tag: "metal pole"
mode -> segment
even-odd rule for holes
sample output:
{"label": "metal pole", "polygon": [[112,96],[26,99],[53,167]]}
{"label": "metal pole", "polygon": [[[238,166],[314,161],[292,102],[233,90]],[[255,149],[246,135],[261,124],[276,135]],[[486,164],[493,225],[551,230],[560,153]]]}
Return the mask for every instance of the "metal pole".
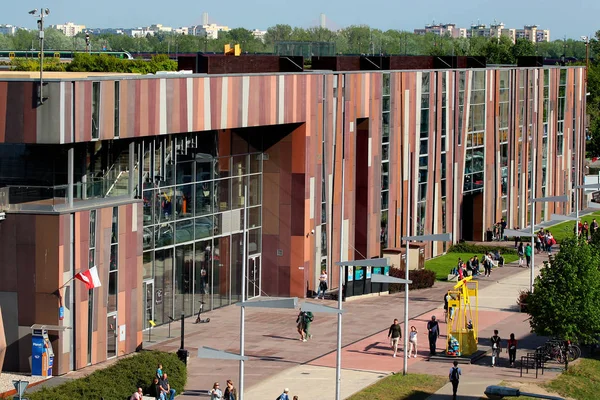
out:
{"label": "metal pole", "polygon": [[[242,269],[242,279],[241,294],[242,302],[246,301],[246,277],[247,259],[246,255],[247,249],[246,245],[247,237],[247,204],[248,188],[246,184],[244,187],[244,214],[243,224]],[[244,396],[244,362],[243,358],[245,351],[245,307],[241,305],[240,326],[240,356],[241,356],[239,368],[239,400],[243,400]]]}
{"label": "metal pole", "polygon": [[[404,309],[404,326],[405,330],[404,339],[404,347],[403,370],[403,375],[407,375],[408,365],[408,339],[409,331],[408,324],[409,319],[408,315],[409,287],[408,283],[405,284]],[[409,155],[408,170],[407,198],[406,217],[406,236],[410,236],[410,200],[411,198],[410,193],[411,171],[411,165],[410,161],[411,157]],[[410,241],[406,239],[405,264],[405,278],[408,282],[409,276],[409,245]]]}
{"label": "metal pole", "polygon": [[44,29],[43,25],[44,13],[44,9],[41,7],[40,16],[39,36],[40,40],[40,81],[39,100],[41,105],[44,101],[43,94],[43,73],[44,51]]}
{"label": "metal pole", "polygon": [[[341,390],[341,358],[342,336],[342,312],[338,313],[337,328],[337,344],[336,367],[336,400],[340,400]],[[341,213],[340,245],[340,262],[344,260],[343,254],[344,254],[343,242],[344,230],[344,210],[345,200],[344,202],[345,194],[345,162],[344,149],[342,146],[342,168]],[[342,288],[343,266],[340,266],[338,292],[338,309],[342,311]]]}
{"label": "metal pole", "polygon": [[[536,157],[537,123],[536,125],[536,129],[533,131],[531,151],[532,160],[531,165],[532,165],[531,174],[531,195],[530,201],[531,203],[530,208],[531,240],[533,241],[533,237],[535,233],[535,203],[534,199],[536,198],[535,183],[535,176],[536,178],[535,169]],[[535,252],[532,247],[532,252],[530,272],[530,292],[533,292],[533,288],[535,271],[535,258],[534,256]]]}
{"label": "metal pole", "polygon": [[180,322],[181,320],[181,344],[180,342],[181,347],[180,347],[183,351],[184,347],[184,343],[185,327],[184,323],[185,319],[185,314],[183,313],[182,312]]}

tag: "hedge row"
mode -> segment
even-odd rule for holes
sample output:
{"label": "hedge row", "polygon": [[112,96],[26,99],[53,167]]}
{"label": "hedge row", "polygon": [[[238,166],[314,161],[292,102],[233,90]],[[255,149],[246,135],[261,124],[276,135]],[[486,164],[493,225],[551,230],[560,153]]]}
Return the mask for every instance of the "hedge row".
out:
{"label": "hedge row", "polygon": [[[151,60],[133,60],[121,59],[104,54],[97,55],[95,54],[79,53],[74,56],[72,61],[68,63],[63,63],[59,59],[49,58],[44,59],[44,71],[91,72],[103,72],[126,73],[151,74],[161,71],[175,71],[179,68],[177,62],[169,59],[167,55],[159,55],[153,56]],[[40,63],[38,59],[27,58],[19,58],[11,61],[11,69],[17,71],[39,71]]]}
{"label": "hedge row", "polygon": [[187,376],[187,368],[178,358],[176,354],[156,351],[143,351],[133,356],[121,359],[111,366],[97,371],[83,378],[72,380],[59,386],[43,389],[26,395],[31,400],[64,400],[81,399],[98,400],[102,398],[106,400],[127,400],[135,392],[137,387],[143,387],[144,394],[149,393],[158,363],[162,363],[163,369],[168,375],[170,386],[180,394],[185,387]]}
{"label": "hedge row", "polygon": [[[430,270],[423,269],[421,270],[409,270],[409,279],[413,282],[409,286],[409,290],[428,288],[433,286],[435,282],[436,276],[435,272]],[[405,270],[397,268],[390,268],[390,276],[405,279]],[[389,293],[394,293],[399,292],[404,290],[405,284],[389,284]]]}
{"label": "hedge row", "polygon": [[464,253],[483,254],[498,251],[502,254],[517,254],[516,250],[512,247],[508,247],[489,245],[477,245],[468,243],[460,243],[453,245],[448,249],[448,253]]}

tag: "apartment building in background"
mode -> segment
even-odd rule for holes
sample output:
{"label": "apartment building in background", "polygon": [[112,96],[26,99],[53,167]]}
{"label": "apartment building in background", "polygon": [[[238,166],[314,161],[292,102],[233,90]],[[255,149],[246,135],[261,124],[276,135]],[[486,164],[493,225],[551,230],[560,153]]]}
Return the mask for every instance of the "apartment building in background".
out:
{"label": "apartment building in background", "polygon": [[64,24],[50,25],[50,27],[58,30],[62,32],[65,36],[70,37],[76,36],[78,34],[82,32],[86,29],[86,25],[78,25],[71,22],[68,22]]}
{"label": "apartment building in background", "polygon": [[535,42],[550,42],[550,30],[544,30],[540,29],[535,25],[530,25],[526,26],[522,29],[506,28],[504,23],[495,22],[489,26],[479,23],[471,25],[469,28],[459,28],[454,24],[437,24],[427,25],[423,28],[413,30],[415,34],[424,35],[428,33],[432,33],[439,36],[446,36],[454,38],[466,37],[467,38],[475,37],[496,38],[503,36],[509,37],[513,43],[518,39],[523,38]]}

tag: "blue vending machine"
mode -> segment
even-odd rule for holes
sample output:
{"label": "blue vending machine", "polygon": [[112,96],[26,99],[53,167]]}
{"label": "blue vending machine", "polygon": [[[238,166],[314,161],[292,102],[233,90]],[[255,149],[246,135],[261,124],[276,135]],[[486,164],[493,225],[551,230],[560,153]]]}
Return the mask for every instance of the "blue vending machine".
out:
{"label": "blue vending machine", "polygon": [[32,328],[32,376],[42,376],[47,377],[52,376],[53,359],[54,357],[53,349],[49,339],[47,330],[44,326]]}

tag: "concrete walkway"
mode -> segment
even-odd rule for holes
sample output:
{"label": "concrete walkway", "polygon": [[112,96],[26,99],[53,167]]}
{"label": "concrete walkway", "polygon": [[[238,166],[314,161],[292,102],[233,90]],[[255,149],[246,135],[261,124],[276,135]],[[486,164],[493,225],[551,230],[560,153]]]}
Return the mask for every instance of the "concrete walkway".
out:
{"label": "concrete walkway", "polygon": [[[336,315],[317,315],[311,327],[312,340],[305,343],[299,341],[295,326],[297,311],[291,310],[247,309],[245,347],[249,359],[245,364],[245,399],[250,400],[262,400],[276,398],[286,386],[302,400],[335,398]],[[402,353],[393,359],[387,336],[387,330],[393,319],[403,320],[404,296],[400,293],[366,298],[344,303],[342,346],[342,374],[341,397],[346,398],[388,375],[402,370]],[[222,383],[231,378],[237,387],[239,382],[239,362],[201,359],[196,357],[198,347],[205,346],[239,354],[239,307],[231,306],[205,313],[212,321],[207,324],[194,324],[195,317],[185,319],[185,348],[190,351],[187,388],[178,391],[178,399],[196,399],[206,397],[214,382]],[[513,331],[520,341],[520,354],[536,347],[543,339],[530,334],[527,315],[519,312],[516,302],[518,291],[529,287],[529,270],[513,263],[501,268],[494,269],[490,278],[480,277],[479,318],[480,347],[488,348],[493,329],[499,329],[503,340]],[[423,373],[448,377],[449,364],[428,361],[427,350],[426,323],[433,314],[443,321],[443,295],[454,283],[436,282],[434,287],[410,293],[410,324],[416,326],[420,332],[419,357],[409,359],[409,373]],[[536,382],[534,373],[519,379],[519,370],[502,367],[491,369],[489,357],[485,357],[477,364],[465,365],[459,391],[463,399],[481,397],[488,382],[497,383],[502,380],[514,380]],[[147,331],[144,335],[144,348],[175,352],[180,346],[180,330],[178,322],[172,324],[170,338],[167,325],[152,330],[151,342]],[[112,361],[64,375],[60,380],[79,378],[95,370],[107,367]],[[536,264],[541,265],[548,256],[536,255]],[[447,396],[449,388],[443,387],[435,396]],[[542,379],[552,378],[557,372],[546,371]],[[445,345],[443,338],[438,341],[438,351],[442,350]],[[336,306],[337,302],[324,300],[321,304]],[[440,331],[445,335],[446,327],[442,322]],[[446,397],[432,397],[439,400]]]}

